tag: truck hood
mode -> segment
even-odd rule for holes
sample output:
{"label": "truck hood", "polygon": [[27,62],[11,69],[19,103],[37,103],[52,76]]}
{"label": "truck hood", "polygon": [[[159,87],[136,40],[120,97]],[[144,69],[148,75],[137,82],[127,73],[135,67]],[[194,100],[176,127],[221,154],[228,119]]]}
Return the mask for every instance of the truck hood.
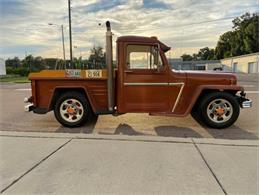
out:
{"label": "truck hood", "polygon": [[202,85],[202,84],[207,85],[236,85],[237,83],[237,78],[235,74],[231,73],[220,72],[210,71],[185,71],[187,77],[187,81],[190,83],[194,83]]}

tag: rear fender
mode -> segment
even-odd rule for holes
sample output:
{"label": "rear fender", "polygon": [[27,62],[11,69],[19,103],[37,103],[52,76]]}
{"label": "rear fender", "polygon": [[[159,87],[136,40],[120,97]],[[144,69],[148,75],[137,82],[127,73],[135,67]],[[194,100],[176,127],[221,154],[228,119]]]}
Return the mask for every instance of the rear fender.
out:
{"label": "rear fender", "polygon": [[66,92],[71,91],[78,91],[84,95],[85,95],[90,104],[93,111],[94,113],[96,110],[96,109],[90,97],[86,88],[84,87],[74,87],[58,86],[60,87],[55,87],[52,93],[52,95],[50,99],[50,101],[48,105],[48,111],[53,110],[55,103],[55,102],[60,95]]}

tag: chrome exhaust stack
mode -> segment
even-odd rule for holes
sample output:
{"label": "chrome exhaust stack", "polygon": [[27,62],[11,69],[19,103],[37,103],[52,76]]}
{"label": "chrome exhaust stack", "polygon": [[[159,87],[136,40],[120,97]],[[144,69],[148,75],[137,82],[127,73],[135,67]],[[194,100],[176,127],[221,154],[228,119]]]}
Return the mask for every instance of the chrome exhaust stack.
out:
{"label": "chrome exhaust stack", "polygon": [[113,72],[114,74],[113,67],[113,59],[112,42],[112,35],[110,23],[108,20],[106,23],[107,32],[106,30],[106,56],[107,74],[107,84],[108,102],[108,109],[109,111],[113,111],[114,105],[114,77]]}

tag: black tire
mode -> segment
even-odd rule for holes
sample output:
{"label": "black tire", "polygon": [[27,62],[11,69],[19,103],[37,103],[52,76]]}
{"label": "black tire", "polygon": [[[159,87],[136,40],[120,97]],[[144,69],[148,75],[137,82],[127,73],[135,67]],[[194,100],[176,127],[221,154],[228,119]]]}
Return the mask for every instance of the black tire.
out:
{"label": "black tire", "polygon": [[[72,91],[71,92],[67,92],[61,95],[55,103],[54,112],[56,118],[59,123],[66,127],[70,127],[70,128],[83,126],[85,123],[89,122],[93,119],[94,115],[90,105],[88,101],[85,96],[78,92]],[[73,121],[69,121],[64,119],[65,117],[66,119],[65,114],[64,113],[62,117],[62,114],[60,110],[63,109],[61,106],[66,100],[71,100],[69,99],[73,99],[78,101],[81,105],[79,104],[80,109],[82,114],[81,113],[80,119],[74,122]],[[65,105],[65,110],[67,109]],[[69,116],[69,114],[66,115],[67,116]]]}
{"label": "black tire", "polygon": [[[198,120],[203,123],[207,126],[212,128],[221,129],[226,128],[234,124],[236,121],[238,117],[240,112],[240,108],[239,104],[234,95],[231,94],[226,92],[214,92],[204,96],[201,98],[197,108],[196,113]],[[222,119],[224,120],[223,115],[219,117],[216,117],[218,122],[214,122],[217,121],[213,119],[209,116],[215,116],[211,112],[208,116],[207,111],[209,104],[215,100],[218,101],[216,100],[221,99],[227,103],[228,107],[231,107],[232,112],[230,111],[225,111],[228,115],[227,119],[224,119],[227,121],[222,121],[217,119]]]}
{"label": "black tire", "polygon": [[196,120],[200,125],[204,125],[204,123],[202,121],[201,117],[198,113],[197,109],[198,108],[194,109],[190,112],[192,113],[190,113],[194,120]]}

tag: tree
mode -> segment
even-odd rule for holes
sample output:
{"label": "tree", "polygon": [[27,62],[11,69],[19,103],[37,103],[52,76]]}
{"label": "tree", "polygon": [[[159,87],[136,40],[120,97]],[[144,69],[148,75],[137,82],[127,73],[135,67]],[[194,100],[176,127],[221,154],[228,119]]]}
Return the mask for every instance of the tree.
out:
{"label": "tree", "polygon": [[100,46],[96,48],[95,45],[91,50],[91,55],[89,57],[89,62],[92,63],[93,63],[95,69],[96,68],[102,68],[105,64],[106,60],[105,57],[105,53],[103,52],[103,48],[101,47]]}
{"label": "tree", "polygon": [[259,50],[259,20],[257,12],[251,15],[250,13],[246,13],[240,17],[235,18],[232,22],[233,22],[233,30],[227,32],[220,36],[219,40],[216,47],[215,52],[217,59],[219,59],[227,57],[235,56],[252,53],[260,51]]}
{"label": "tree", "polygon": [[188,54],[184,54],[180,57],[184,60],[182,61],[192,61],[193,59],[194,58],[190,55]]}
{"label": "tree", "polygon": [[57,69],[57,60],[59,59],[53,58],[45,58],[44,61],[45,67],[48,69],[53,69],[53,71],[56,67]]}
{"label": "tree", "polygon": [[31,64],[31,71],[37,71],[45,69],[47,69],[46,65],[42,57],[38,56],[34,58]]}
{"label": "tree", "polygon": [[198,53],[197,54],[195,53],[191,55],[188,54],[184,54],[180,57],[184,60],[182,61],[190,61],[195,60],[193,61],[200,60],[212,60],[216,59],[215,54],[215,50],[213,49],[211,49],[207,47],[200,49]]}
{"label": "tree", "polygon": [[232,38],[234,33],[230,31],[228,32],[227,32],[220,36],[219,40],[216,47],[215,52],[216,57],[219,59],[226,57],[228,57],[230,55],[231,47]]}
{"label": "tree", "polygon": [[6,60],[6,66],[9,67],[13,68],[17,68],[21,66],[21,62],[19,58],[17,57],[12,58],[14,59],[10,59],[10,58]]}
{"label": "tree", "polygon": [[198,53],[197,58],[200,60],[214,60],[215,58],[215,53],[214,49],[210,49],[207,47],[200,49]]}
{"label": "tree", "polygon": [[27,56],[26,55],[25,59],[22,60],[22,66],[28,68],[29,70],[34,60],[34,58],[31,54]]}
{"label": "tree", "polygon": [[198,54],[194,53],[192,56],[194,61],[198,60]]}

